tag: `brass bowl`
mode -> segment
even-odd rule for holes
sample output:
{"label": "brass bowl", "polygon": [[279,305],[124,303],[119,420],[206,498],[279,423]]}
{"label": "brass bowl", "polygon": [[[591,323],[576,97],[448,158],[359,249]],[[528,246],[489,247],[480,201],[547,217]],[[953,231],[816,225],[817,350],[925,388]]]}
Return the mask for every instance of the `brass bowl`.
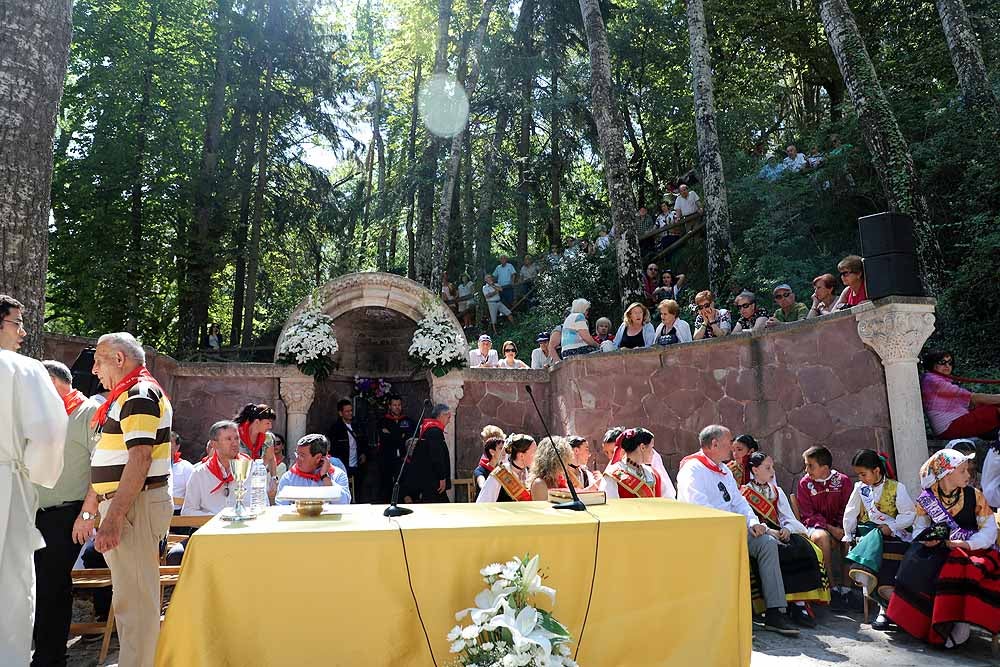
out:
{"label": "brass bowl", "polygon": [[323,508],[323,500],[296,500],[296,510],[301,516],[310,517],[316,517],[321,515]]}

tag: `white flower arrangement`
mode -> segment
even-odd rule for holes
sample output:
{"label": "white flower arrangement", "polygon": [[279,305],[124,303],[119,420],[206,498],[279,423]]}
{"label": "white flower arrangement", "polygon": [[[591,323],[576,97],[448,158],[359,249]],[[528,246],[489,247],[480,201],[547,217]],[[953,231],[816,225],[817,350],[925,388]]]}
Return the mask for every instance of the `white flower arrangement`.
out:
{"label": "white flower arrangement", "polygon": [[339,349],[332,317],[317,310],[307,310],[301,313],[286,331],[279,350],[278,363],[290,365],[295,364],[305,374],[312,375],[318,380],[324,380],[333,368],[333,356]]}
{"label": "white flower arrangement", "polygon": [[458,612],[455,619],[460,621],[468,617],[472,623],[465,626],[455,625],[446,637],[451,643],[450,652],[458,656],[451,664],[458,667],[576,667],[576,663],[572,660],[570,646],[572,639],[567,629],[548,612],[537,608],[529,603],[536,594],[544,594],[555,603],[555,590],[543,584],[539,568],[539,556],[515,558],[503,564],[497,563],[486,566],[480,572],[487,587],[475,597],[476,606]]}
{"label": "white flower arrangement", "polygon": [[426,315],[418,324],[408,351],[411,359],[420,367],[429,369],[437,376],[443,376],[451,369],[463,366],[466,361],[466,341],[456,330],[451,320],[441,304],[433,304],[426,308]]}

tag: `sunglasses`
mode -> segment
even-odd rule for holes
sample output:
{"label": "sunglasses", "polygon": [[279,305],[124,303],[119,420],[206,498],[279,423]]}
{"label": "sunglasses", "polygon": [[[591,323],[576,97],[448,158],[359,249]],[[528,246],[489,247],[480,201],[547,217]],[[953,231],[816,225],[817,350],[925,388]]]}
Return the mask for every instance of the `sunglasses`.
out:
{"label": "sunglasses", "polygon": [[783,299],[791,297],[791,293],[779,293],[781,294],[776,294],[774,295],[775,299]]}
{"label": "sunglasses", "polygon": [[512,348],[504,348],[503,351],[504,353],[511,352],[516,353],[516,349]]}
{"label": "sunglasses", "polygon": [[955,362],[951,359],[946,359],[944,360],[938,361],[936,365],[942,365],[953,366]]}
{"label": "sunglasses", "polygon": [[698,304],[697,306],[698,310],[707,310],[711,308],[711,303],[706,303],[708,304]]}
{"label": "sunglasses", "polygon": [[753,307],[755,305],[752,303],[745,303],[743,304],[737,304],[737,307],[742,310],[742,309],[747,308]]}
{"label": "sunglasses", "polygon": [[647,267],[647,272],[656,272],[659,270],[655,267],[649,267],[648,269]]}
{"label": "sunglasses", "polygon": [[854,273],[856,272],[850,271],[840,271],[839,274],[840,277],[843,277],[850,274]]}

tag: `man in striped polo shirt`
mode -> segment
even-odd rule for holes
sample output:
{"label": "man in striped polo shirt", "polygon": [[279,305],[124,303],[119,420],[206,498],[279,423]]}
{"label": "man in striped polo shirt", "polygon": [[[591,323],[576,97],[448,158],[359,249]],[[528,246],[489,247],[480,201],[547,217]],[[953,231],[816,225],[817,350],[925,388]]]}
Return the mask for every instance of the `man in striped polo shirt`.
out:
{"label": "man in striped polo shirt", "polygon": [[91,484],[99,500],[100,526],[95,537],[95,549],[105,555],[113,578],[113,605],[120,643],[119,663],[131,667],[153,666],[160,623],[159,543],[168,530],[173,508],[167,485],[171,466],[170,435],[172,423],[172,408],[163,390],[146,368],[144,350],[131,334],[123,332],[102,335],[95,350],[93,372],[105,387],[111,387],[107,402],[101,406],[94,419],[101,433],[91,461]]}

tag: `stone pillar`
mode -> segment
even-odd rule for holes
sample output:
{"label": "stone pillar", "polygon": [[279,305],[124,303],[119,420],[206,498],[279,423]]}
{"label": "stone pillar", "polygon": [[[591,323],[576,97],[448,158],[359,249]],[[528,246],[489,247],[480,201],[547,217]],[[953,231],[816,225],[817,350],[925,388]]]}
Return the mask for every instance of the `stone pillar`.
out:
{"label": "stone pillar", "polygon": [[925,342],[934,330],[934,298],[891,297],[874,302],[869,308],[857,307],[858,333],[863,342],[874,350],[880,358],[885,370],[887,393],[898,478],[914,493],[919,489],[919,468],[929,455],[917,368],[918,356]]}
{"label": "stone pillar", "polygon": [[306,434],[307,424],[307,416],[315,395],[314,378],[301,374],[297,377],[280,377],[280,395],[286,407],[287,416],[286,439],[289,446],[293,449],[297,441]]}
{"label": "stone pillar", "polygon": [[[449,450],[452,474],[454,479],[456,463],[456,445],[455,438],[456,428],[455,421],[457,408],[460,400],[464,394],[464,376],[461,370],[452,370],[442,378],[430,374],[431,398],[433,404],[444,404],[448,406],[452,414],[451,418],[445,430],[444,437]],[[454,490],[449,492],[449,497],[454,501]]]}

